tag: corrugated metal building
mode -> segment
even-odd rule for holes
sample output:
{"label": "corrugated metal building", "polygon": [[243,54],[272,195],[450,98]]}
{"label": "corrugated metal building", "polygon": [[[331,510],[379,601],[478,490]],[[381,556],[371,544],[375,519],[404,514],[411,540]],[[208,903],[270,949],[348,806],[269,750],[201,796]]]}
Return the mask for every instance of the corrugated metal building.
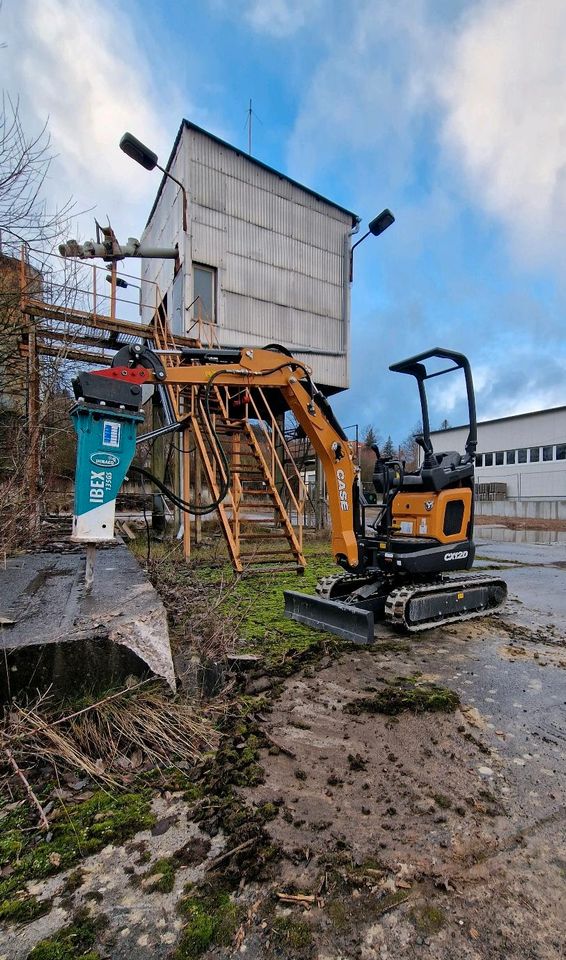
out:
{"label": "corrugated metal building", "polygon": [[197,336],[198,318],[212,324],[217,341],[223,346],[281,344],[312,365],[315,380],[328,395],[349,385],[350,284],[349,271],[351,236],[360,218],[189,122],[183,120],[166,169],[186,186],[188,198],[188,229],[184,234],[182,223],[182,198],[177,184],[163,178],[142,241],[153,246],[179,246],[181,267],[176,276],[173,261],[143,260],[142,279],[156,281],[167,300],[168,315],[174,332]]}
{"label": "corrugated metal building", "polygon": [[[555,408],[501,418],[478,423],[478,441],[476,461],[476,482],[480,484],[505,484],[507,498],[547,500],[566,499],[566,405]],[[431,435],[435,451],[452,450],[462,451],[467,435],[467,428],[458,427],[440,431],[434,431]]]}

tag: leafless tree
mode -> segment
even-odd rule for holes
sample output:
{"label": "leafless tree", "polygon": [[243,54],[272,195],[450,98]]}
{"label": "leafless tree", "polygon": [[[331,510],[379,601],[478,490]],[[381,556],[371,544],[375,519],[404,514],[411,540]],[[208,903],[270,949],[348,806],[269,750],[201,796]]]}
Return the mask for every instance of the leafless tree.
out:
{"label": "leafless tree", "polygon": [[70,199],[62,207],[51,209],[44,194],[44,185],[53,158],[50,138],[46,123],[36,136],[29,137],[24,130],[20,114],[19,101],[13,101],[7,94],[3,94],[0,121],[0,226],[3,236],[15,242],[43,248],[60,237],[74,210],[74,204]]}
{"label": "leafless tree", "polygon": [[[29,510],[25,492],[29,449],[27,432],[28,396],[31,369],[25,353],[40,317],[23,316],[22,301],[29,298],[45,299],[45,284],[57,288],[60,303],[77,296],[76,265],[60,267],[60,281],[53,285],[53,269],[49,267],[49,258],[56,243],[68,228],[75,207],[71,199],[61,206],[52,206],[45,192],[46,180],[53,156],[46,124],[36,136],[29,136],[24,129],[18,102],[5,93],[2,97],[0,119],[0,526],[2,530],[0,546],[9,547],[26,529],[25,519]],[[46,362],[36,361],[35,371],[40,379],[38,393],[40,422],[49,416],[51,398],[60,394],[60,365],[54,357]]]}

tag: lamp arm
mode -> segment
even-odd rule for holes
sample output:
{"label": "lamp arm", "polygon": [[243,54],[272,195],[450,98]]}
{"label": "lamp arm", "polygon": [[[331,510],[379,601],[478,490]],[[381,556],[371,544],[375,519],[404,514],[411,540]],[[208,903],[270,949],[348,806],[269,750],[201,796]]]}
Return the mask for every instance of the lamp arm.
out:
{"label": "lamp arm", "polygon": [[167,177],[178,185],[182,192],[183,214],[183,231],[187,233],[187,194],[184,185],[175,177],[157,163],[154,165]]}

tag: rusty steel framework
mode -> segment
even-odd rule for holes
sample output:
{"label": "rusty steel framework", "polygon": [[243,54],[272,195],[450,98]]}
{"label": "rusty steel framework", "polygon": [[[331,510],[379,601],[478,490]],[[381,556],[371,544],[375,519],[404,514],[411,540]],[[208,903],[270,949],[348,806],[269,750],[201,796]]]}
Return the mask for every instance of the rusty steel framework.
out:
{"label": "rusty steel framework", "polygon": [[[183,421],[178,465],[174,472],[176,490],[188,500],[192,486],[197,504],[203,497],[203,474],[212,499],[219,497],[217,472],[219,436],[230,463],[231,484],[227,495],[216,511],[234,570],[286,565],[304,569],[303,532],[307,494],[303,478],[285,438],[281,417],[271,410],[265,391],[256,389],[254,396],[246,392],[237,419],[228,409],[227,397],[221,386],[214,389],[214,432],[203,412],[197,387],[168,383],[164,386],[174,419]],[[109,365],[117,349],[126,344],[142,340],[158,351],[176,351],[179,347],[218,346],[216,326],[198,319],[194,337],[172,335],[158,286],[147,281],[139,288],[139,279],[121,272],[119,285],[115,262],[109,268],[89,262],[71,266],[61,257],[50,256],[51,278],[40,285],[29,286],[28,277],[33,252],[22,246],[20,264],[20,308],[23,320],[19,352],[27,364],[28,391],[27,413],[29,450],[26,483],[29,493],[30,527],[37,529],[40,516],[41,432],[40,411],[41,405],[40,358],[53,357],[76,364]],[[193,546],[202,543],[202,517],[182,514],[184,557],[189,560]],[[119,295],[124,282],[140,290],[138,302]],[[152,321],[145,325],[137,319],[125,319],[123,314],[141,311],[152,314]],[[170,367],[179,364],[178,353],[163,353],[164,364]]]}

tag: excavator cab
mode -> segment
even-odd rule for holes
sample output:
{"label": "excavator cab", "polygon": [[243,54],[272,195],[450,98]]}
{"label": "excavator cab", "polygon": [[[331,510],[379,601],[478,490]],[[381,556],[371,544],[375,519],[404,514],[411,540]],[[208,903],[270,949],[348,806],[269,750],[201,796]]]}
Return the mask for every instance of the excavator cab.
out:
{"label": "excavator cab", "polygon": [[[362,562],[366,571],[375,570],[410,574],[412,578],[472,567],[475,549],[472,538],[473,513],[474,456],[477,443],[477,425],[475,399],[471,369],[468,359],[462,354],[442,348],[435,348],[392,365],[390,370],[415,377],[418,387],[422,420],[422,434],[415,438],[422,451],[422,462],[417,470],[408,473],[400,460],[382,458],[377,449],[373,480],[374,487],[381,500],[376,518],[368,529],[364,518],[363,529],[367,532],[361,539]],[[459,370],[464,374],[468,411],[468,433],[463,451],[435,452],[431,441],[429,411],[426,382]]]}

